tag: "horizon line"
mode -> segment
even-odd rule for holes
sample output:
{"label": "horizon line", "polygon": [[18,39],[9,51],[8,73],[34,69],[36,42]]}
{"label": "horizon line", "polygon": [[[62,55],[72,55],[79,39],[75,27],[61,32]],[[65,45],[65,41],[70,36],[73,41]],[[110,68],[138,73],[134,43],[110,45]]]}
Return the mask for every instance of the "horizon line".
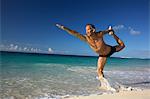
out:
{"label": "horizon line", "polygon": [[[12,53],[16,53],[27,54],[35,54],[46,55],[50,55],[63,56],[67,56],[80,57],[97,57],[99,56],[89,55],[79,55],[69,54],[55,53],[46,53],[42,52],[44,53],[34,52],[30,52],[16,51],[4,51],[0,50],[0,52]],[[150,59],[150,58],[141,58],[127,57],[116,57],[112,56],[114,57],[108,57],[110,58],[114,58],[127,59]]]}

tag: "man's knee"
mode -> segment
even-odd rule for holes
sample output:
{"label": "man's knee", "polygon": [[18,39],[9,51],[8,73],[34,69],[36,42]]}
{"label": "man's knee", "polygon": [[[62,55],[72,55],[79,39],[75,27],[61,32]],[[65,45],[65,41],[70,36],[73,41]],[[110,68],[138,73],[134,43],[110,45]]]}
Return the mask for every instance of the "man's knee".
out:
{"label": "man's knee", "polygon": [[120,46],[121,48],[119,49],[123,50],[125,47],[124,43]]}
{"label": "man's knee", "polygon": [[122,49],[126,48],[125,47],[124,43],[123,42]]}
{"label": "man's knee", "polygon": [[118,52],[124,49],[125,47],[125,45],[123,44],[121,45],[116,46],[116,52]]}

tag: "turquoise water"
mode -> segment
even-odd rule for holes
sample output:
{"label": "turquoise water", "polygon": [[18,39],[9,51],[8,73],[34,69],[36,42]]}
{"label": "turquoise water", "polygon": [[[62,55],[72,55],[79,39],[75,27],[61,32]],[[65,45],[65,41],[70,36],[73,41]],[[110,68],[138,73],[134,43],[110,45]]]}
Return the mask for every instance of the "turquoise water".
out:
{"label": "turquoise water", "polygon": [[[98,57],[91,57],[71,56],[49,55],[37,54],[15,53],[1,52],[1,61],[0,76],[1,78],[0,83],[1,87],[0,92],[0,96],[3,98],[14,98],[16,97],[20,99],[27,98],[25,97],[32,98],[39,98],[46,97],[55,98],[59,98],[62,96],[79,95],[100,94],[104,92],[104,91],[97,88],[100,84],[98,80],[96,78],[97,74],[96,71],[97,65],[97,61]],[[150,59],[135,59],[129,58],[131,59],[119,58],[108,58],[104,71],[105,76],[110,82],[116,82],[125,86],[130,86],[136,88],[144,89],[146,88],[150,88]],[[115,83],[110,84],[115,87]]]}

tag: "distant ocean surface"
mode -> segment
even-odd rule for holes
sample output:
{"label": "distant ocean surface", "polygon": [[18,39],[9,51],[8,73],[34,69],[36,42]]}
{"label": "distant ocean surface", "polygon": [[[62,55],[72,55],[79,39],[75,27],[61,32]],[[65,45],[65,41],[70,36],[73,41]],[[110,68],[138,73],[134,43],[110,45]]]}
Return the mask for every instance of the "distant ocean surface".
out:
{"label": "distant ocean surface", "polygon": [[[103,90],[98,89],[100,82],[96,78],[97,74],[96,70],[97,66],[97,61],[98,57],[92,57],[70,56],[53,55],[35,54],[19,53],[9,52],[0,52],[0,60],[1,64],[0,71],[0,86],[1,84],[0,93],[0,98],[13,99],[17,98],[18,99],[26,99],[24,98],[33,99],[41,99],[45,97],[54,98],[58,98],[58,99],[62,96],[82,95],[99,94],[103,93]],[[125,86],[130,86],[135,88],[146,89],[150,89],[150,59],[123,58],[108,58],[107,62],[104,69],[104,73],[106,78],[112,83],[112,87],[116,85],[112,82],[116,82]]]}

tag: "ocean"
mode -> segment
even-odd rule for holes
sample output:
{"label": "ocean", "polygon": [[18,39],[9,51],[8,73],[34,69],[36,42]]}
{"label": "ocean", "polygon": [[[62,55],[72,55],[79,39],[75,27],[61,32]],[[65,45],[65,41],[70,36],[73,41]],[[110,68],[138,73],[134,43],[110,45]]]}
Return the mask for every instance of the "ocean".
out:
{"label": "ocean", "polygon": [[[97,75],[96,69],[97,67],[97,61],[98,57],[89,56],[57,55],[40,54],[12,52],[0,52],[0,61],[1,65],[0,70],[0,98],[5,99],[45,99],[52,98],[61,99],[61,97],[67,97],[77,95],[103,94],[106,91],[98,88],[100,84],[99,80],[96,79]],[[150,59],[127,58],[117,58],[111,57],[107,59],[107,62],[104,69],[104,74],[110,83],[113,88],[118,84],[125,86],[141,89],[150,89]]]}

